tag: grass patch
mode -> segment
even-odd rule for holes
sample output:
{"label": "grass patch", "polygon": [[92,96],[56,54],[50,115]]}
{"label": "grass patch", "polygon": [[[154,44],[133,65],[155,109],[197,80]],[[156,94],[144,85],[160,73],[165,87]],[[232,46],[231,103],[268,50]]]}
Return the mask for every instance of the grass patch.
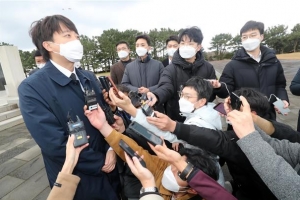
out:
{"label": "grass patch", "polygon": [[295,60],[300,60],[300,52],[296,52],[296,53],[281,54],[278,54],[276,55],[278,59],[282,59]]}
{"label": "grass patch", "polygon": [[94,74],[98,77],[101,76],[110,76],[110,72],[104,72],[102,73],[98,73]]}

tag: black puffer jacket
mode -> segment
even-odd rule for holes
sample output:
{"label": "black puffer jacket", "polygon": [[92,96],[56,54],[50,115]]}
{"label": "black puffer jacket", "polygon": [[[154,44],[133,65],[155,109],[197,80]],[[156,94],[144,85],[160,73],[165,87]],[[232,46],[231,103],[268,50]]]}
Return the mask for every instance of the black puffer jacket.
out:
{"label": "black puffer jacket", "polygon": [[[248,55],[244,48],[238,50],[232,59],[225,67],[220,78],[220,82],[226,83],[230,92],[243,87],[256,89],[257,90],[264,94],[269,98],[271,94],[275,94],[278,97],[283,100],[289,101],[287,93],[285,88],[286,86],[286,81],[281,63],[277,58],[274,51],[264,46],[261,46],[261,59],[259,63],[252,58]],[[227,90],[222,83],[222,87],[218,90],[214,90],[217,95],[222,98],[226,98],[228,94]]]}
{"label": "black puffer jacket", "polygon": [[[172,63],[165,68],[158,84],[158,88],[152,92],[157,96],[158,100],[158,104],[166,103],[166,112],[169,117],[174,120],[181,121],[185,120],[179,114],[179,102],[178,104],[179,97],[178,93],[180,89],[180,86],[184,84],[187,80],[194,76],[200,76],[206,79],[216,79],[215,70],[211,64],[204,60],[204,56],[201,52],[197,52],[196,59],[194,63],[189,63],[179,55],[179,49],[174,54],[172,61]],[[213,95],[209,101],[213,101],[216,95]]]}

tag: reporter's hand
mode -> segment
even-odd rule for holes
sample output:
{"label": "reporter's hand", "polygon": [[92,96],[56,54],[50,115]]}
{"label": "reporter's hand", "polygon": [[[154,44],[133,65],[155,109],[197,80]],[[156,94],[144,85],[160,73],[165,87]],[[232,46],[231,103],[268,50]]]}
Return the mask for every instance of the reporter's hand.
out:
{"label": "reporter's hand", "polygon": [[176,162],[180,161],[182,157],[181,156],[178,152],[175,151],[170,149],[166,146],[164,142],[163,141],[163,145],[159,145],[153,146],[152,144],[148,143],[150,147],[156,154],[159,158],[168,162],[172,164],[174,164]]}
{"label": "reporter's hand", "polygon": [[86,104],[84,107],[84,113],[89,120],[92,125],[99,130],[107,123],[105,115],[103,111],[99,105],[98,103],[97,105],[97,109],[93,110],[92,111],[88,110]]}
{"label": "reporter's hand", "polygon": [[123,99],[118,98],[115,94],[113,88],[111,88],[109,92],[109,96],[113,104],[116,105],[116,106],[121,108],[126,111],[126,108],[131,105],[131,101],[128,96],[127,96],[123,93],[120,91],[118,92],[119,96]]}
{"label": "reporter's hand", "polygon": [[233,110],[227,114],[227,118],[232,124],[234,130],[236,134],[239,138],[242,138],[248,135],[254,131],[255,131],[254,123],[252,117],[250,106],[246,99],[242,96],[240,96],[240,98],[242,102],[242,111]]}
{"label": "reporter's hand", "polygon": [[182,171],[181,172],[186,168],[187,164],[186,160],[177,152],[173,150],[168,149],[165,144],[164,142],[163,145],[156,145],[155,147],[149,143],[148,143],[150,147],[156,154],[159,158],[164,160],[175,166],[178,170],[178,171]]}
{"label": "reporter's hand", "polygon": [[227,97],[224,101],[224,107],[225,111],[227,114],[233,110],[231,106],[231,104],[230,97]]}
{"label": "reporter's hand", "polygon": [[282,100],[284,104],[284,108],[288,108],[289,107],[289,103],[285,100]]}
{"label": "reporter's hand", "polygon": [[157,111],[155,111],[155,113],[156,117],[147,117],[147,121],[151,124],[155,125],[156,127],[160,129],[160,130],[173,132],[175,130],[176,126],[176,122],[169,118],[168,116]]}
{"label": "reporter's hand", "polygon": [[110,173],[115,167],[117,159],[116,161],[116,153],[112,150],[108,150],[106,154],[105,163],[103,167],[102,166],[102,171],[106,173]]}
{"label": "reporter's hand", "polygon": [[178,153],[180,143],[176,142],[171,144],[173,145],[172,146],[173,150],[177,151]]}
{"label": "reporter's hand", "polygon": [[[140,163],[140,161],[136,158],[138,157],[133,157],[133,159],[131,159],[124,151],[126,162],[134,175],[139,179],[141,183],[144,188],[149,187],[155,187],[155,180],[153,175],[148,169],[143,167]],[[144,157],[142,156],[141,156],[142,158]]]}
{"label": "reporter's hand", "polygon": [[112,109],[112,111],[114,107],[116,110],[116,105],[111,101],[109,97],[109,93],[108,92],[110,91],[106,91],[104,88],[102,91],[102,92],[104,100],[109,104]]}
{"label": "reporter's hand", "polygon": [[219,80],[215,79],[208,79],[210,80],[206,80],[208,81],[212,84],[213,88],[220,88],[221,86],[221,82],[220,84]]}
{"label": "reporter's hand", "polygon": [[116,120],[114,124],[112,126],[115,130],[121,133],[123,133],[125,130],[126,129],[122,118],[116,115],[114,115],[115,120]]}
{"label": "reporter's hand", "polygon": [[75,135],[73,134],[71,134],[68,138],[68,140],[66,146],[66,158],[63,166],[61,172],[69,174],[73,174],[72,173],[78,161],[79,156],[82,150],[88,146],[90,144],[88,143],[86,144],[76,148],[74,146]]}
{"label": "reporter's hand", "polygon": [[153,106],[154,106],[157,101],[157,97],[151,92],[147,92],[147,98],[149,99],[148,104],[148,105],[152,107]]}
{"label": "reporter's hand", "polygon": [[145,87],[140,87],[139,89],[138,87],[138,92],[142,94],[149,92],[149,89]]}

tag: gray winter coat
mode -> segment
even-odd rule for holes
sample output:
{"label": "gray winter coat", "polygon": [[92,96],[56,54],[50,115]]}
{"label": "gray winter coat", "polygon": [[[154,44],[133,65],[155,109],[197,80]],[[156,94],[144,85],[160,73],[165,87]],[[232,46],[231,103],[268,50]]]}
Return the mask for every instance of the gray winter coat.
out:
{"label": "gray winter coat", "polygon": [[300,199],[300,177],[294,169],[300,162],[300,143],[292,143],[287,140],[279,140],[266,135],[263,131],[256,127],[256,131],[241,139],[237,143],[245,154],[251,163],[253,167],[265,183],[277,198],[281,200],[293,200]]}
{"label": "gray winter coat", "polygon": [[157,88],[160,77],[164,69],[163,65],[160,61],[152,59],[148,56],[144,63],[139,58],[130,63],[126,66],[122,80],[122,84],[125,85],[130,88],[131,91],[137,91],[139,87],[144,87],[148,88],[151,92]]}

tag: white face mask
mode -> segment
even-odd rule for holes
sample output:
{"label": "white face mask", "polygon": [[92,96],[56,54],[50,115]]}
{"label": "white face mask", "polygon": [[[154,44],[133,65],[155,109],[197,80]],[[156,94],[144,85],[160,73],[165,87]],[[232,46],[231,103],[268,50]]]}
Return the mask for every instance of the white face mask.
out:
{"label": "white face mask", "polygon": [[119,107],[116,108],[120,111],[123,111],[123,109]]}
{"label": "white face mask", "polygon": [[183,98],[180,98],[179,103],[180,112],[185,113],[191,113],[195,108],[194,109],[194,104]]}
{"label": "white face mask", "polygon": [[173,55],[177,49],[173,48],[168,48],[167,51],[168,56],[173,57]]}
{"label": "white face mask", "polygon": [[163,187],[170,191],[175,192],[186,192],[184,191],[180,191],[180,188],[186,188],[188,187],[183,187],[179,186],[171,169],[171,165],[169,166],[165,169],[165,170],[163,174],[162,181],[162,183]]}
{"label": "white face mask", "polygon": [[126,51],[122,50],[118,52],[118,57],[121,59],[125,58],[130,54]]}
{"label": "white face mask", "polygon": [[260,40],[256,38],[250,38],[242,42],[242,46],[244,47],[246,51],[252,51],[256,49],[260,44]]}
{"label": "white face mask", "polygon": [[145,54],[146,56],[147,50],[147,49],[143,47],[137,47],[136,50],[137,55],[140,57],[144,56]]}
{"label": "white face mask", "polygon": [[193,58],[191,57],[195,56],[196,52],[196,49],[190,46],[184,46],[179,48],[179,53],[182,58],[186,59]]}
{"label": "white face mask", "polygon": [[39,63],[41,64],[36,64],[36,66],[40,69],[44,67],[46,63]]}
{"label": "white face mask", "polygon": [[[57,54],[59,54],[64,57],[71,62],[78,62],[82,59],[83,53],[83,47],[80,41],[78,40],[75,40],[68,42],[64,44],[59,44],[53,43],[60,46],[60,52]],[[56,53],[58,52],[54,52]]]}

